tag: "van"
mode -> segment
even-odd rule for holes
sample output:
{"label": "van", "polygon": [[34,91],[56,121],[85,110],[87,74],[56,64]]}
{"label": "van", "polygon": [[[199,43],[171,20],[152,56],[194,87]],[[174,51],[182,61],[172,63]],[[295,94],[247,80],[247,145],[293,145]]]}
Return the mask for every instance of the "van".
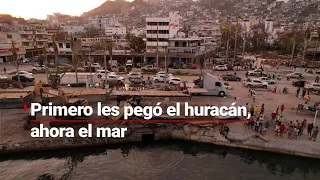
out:
{"label": "van", "polygon": [[208,92],[202,94],[205,95],[211,95],[218,96],[222,97],[227,95],[228,91],[227,86],[224,85],[219,79],[219,78],[211,74],[207,73],[203,76],[203,88],[207,90]]}

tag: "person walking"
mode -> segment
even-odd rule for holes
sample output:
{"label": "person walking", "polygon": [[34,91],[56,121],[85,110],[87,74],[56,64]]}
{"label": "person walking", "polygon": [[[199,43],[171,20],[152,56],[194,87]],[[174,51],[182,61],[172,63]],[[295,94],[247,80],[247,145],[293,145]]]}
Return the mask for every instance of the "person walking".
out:
{"label": "person walking", "polygon": [[305,96],[305,100],[306,100],[305,104],[308,104],[309,100],[310,102],[310,98],[309,91]]}
{"label": "person walking", "polygon": [[280,137],[283,137],[283,133],[285,132],[285,128],[284,123],[281,123],[280,128],[279,126],[280,132]]}
{"label": "person walking", "polygon": [[306,94],[306,89],[304,87],[302,93],[302,98],[304,98]]}
{"label": "person walking", "polygon": [[319,132],[318,126],[317,125],[315,129],[312,134],[312,136],[308,139],[311,140],[313,139],[311,138],[315,139],[312,141],[315,141]]}
{"label": "person walking", "polygon": [[281,114],[282,115],[285,108],[284,104],[282,104],[280,108]]}
{"label": "person walking", "polygon": [[252,105],[250,109],[251,118],[252,117],[254,117],[254,106]]}
{"label": "person walking", "polygon": [[306,119],[304,119],[304,122],[303,120],[301,127],[302,125],[302,129],[301,134],[303,134],[303,131],[306,129],[307,125]]}
{"label": "person walking", "polygon": [[4,74],[6,74],[6,68],[4,66],[3,72],[4,70]]}
{"label": "person walking", "polygon": [[262,135],[266,135],[270,125],[269,122],[270,121],[266,121],[263,128],[263,132]]}
{"label": "person walking", "polygon": [[121,101],[121,96],[118,95],[117,98],[117,105],[119,108]]}
{"label": "person walking", "polygon": [[300,91],[300,87],[298,87],[296,96],[298,99]]}
{"label": "person walking", "polygon": [[264,109],[264,104],[262,104],[260,112],[260,115],[263,115],[264,113],[265,107]]}

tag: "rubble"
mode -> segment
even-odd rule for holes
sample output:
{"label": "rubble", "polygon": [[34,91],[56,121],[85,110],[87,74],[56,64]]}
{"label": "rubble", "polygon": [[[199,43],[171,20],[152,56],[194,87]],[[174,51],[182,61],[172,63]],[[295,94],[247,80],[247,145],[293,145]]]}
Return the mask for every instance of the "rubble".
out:
{"label": "rubble", "polygon": [[20,82],[15,81],[10,79],[0,79],[0,87],[1,89],[14,88],[18,88],[23,89],[24,87],[24,85]]}

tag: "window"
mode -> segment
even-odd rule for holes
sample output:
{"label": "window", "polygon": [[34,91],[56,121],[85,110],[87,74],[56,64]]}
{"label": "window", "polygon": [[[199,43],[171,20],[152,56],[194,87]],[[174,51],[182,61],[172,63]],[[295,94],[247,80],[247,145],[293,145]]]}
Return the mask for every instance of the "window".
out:
{"label": "window", "polygon": [[61,43],[59,43],[59,48],[63,48],[63,44]]}
{"label": "window", "polygon": [[7,38],[10,39],[12,39],[12,35],[11,34],[7,34]]}
{"label": "window", "polygon": [[218,87],[222,86],[221,82],[215,82],[215,86],[219,86]]}
{"label": "window", "polygon": [[71,47],[70,43],[66,43],[66,48],[70,48]]}
{"label": "window", "polygon": [[22,45],[25,46],[29,46],[29,43],[27,42],[22,42]]}
{"label": "window", "polygon": [[178,47],[179,45],[179,43],[177,42],[175,42],[175,47]]}

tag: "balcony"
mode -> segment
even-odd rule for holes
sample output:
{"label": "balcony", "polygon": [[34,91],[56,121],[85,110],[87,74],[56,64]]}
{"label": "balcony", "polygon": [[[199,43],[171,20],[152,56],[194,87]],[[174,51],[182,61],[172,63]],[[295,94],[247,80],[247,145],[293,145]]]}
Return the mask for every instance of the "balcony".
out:
{"label": "balcony", "polygon": [[36,31],[36,34],[48,34],[48,32],[46,31]]}
{"label": "balcony", "polygon": [[49,40],[45,38],[36,38],[36,41],[38,41],[45,42],[43,41],[47,42]]}
{"label": "balcony", "polygon": [[158,38],[157,34],[146,34],[146,37],[149,38]]}
{"label": "balcony", "polygon": [[200,51],[200,47],[199,46],[197,47],[168,47],[168,52],[171,53],[196,53]]}
{"label": "balcony", "polygon": [[33,31],[20,31],[20,34],[33,34]]}

